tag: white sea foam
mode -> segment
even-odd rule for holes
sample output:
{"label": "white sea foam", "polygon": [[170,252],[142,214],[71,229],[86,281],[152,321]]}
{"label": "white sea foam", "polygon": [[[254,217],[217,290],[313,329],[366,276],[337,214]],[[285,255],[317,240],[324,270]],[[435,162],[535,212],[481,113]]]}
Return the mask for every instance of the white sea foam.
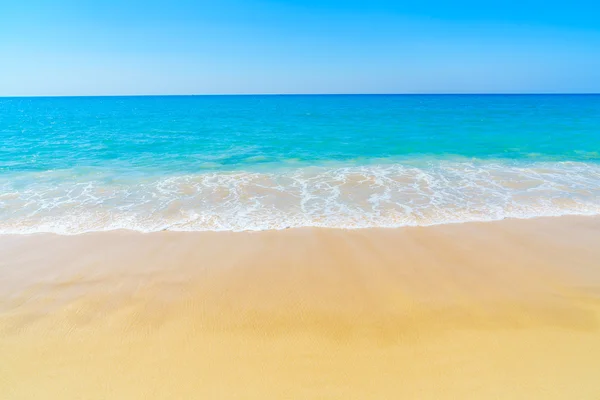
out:
{"label": "white sea foam", "polygon": [[183,231],[234,231],[280,229],[309,226],[353,229],[358,228],[411,226],[545,216],[600,214],[600,165],[591,163],[543,163],[513,164],[497,162],[451,162],[436,161],[419,167],[399,164],[336,168],[312,167],[269,173],[247,172],[224,172],[154,178],[95,178],[85,175],[73,179],[67,171],[11,176],[0,182],[0,234],[25,234],[43,232],[66,234],[123,229],[147,232],[164,230]]}

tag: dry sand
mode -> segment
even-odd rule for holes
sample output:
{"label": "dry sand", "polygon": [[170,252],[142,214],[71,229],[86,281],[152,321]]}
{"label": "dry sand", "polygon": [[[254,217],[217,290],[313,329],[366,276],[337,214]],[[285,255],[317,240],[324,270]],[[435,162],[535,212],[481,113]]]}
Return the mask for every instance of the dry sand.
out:
{"label": "dry sand", "polygon": [[253,233],[154,233],[111,232],[71,236],[41,235],[0,237],[0,399],[519,399],[600,399],[600,218],[570,217],[399,229],[341,230],[307,229]]}

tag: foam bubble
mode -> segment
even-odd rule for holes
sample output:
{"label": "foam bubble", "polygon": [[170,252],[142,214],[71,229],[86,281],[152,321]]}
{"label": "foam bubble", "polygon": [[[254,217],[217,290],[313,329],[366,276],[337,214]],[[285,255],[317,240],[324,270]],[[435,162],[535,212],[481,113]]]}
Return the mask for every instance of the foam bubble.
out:
{"label": "foam bubble", "polygon": [[123,229],[150,232],[163,230],[186,231],[234,231],[280,229],[305,226],[340,228],[398,227],[546,216],[600,214],[600,166],[592,163],[532,163],[431,161],[419,166],[397,164],[342,167],[309,167],[269,173],[247,172],[224,172],[149,178],[128,178],[94,174],[75,175],[66,170],[14,175],[0,184],[0,233],[11,234],[46,232],[66,234]]}

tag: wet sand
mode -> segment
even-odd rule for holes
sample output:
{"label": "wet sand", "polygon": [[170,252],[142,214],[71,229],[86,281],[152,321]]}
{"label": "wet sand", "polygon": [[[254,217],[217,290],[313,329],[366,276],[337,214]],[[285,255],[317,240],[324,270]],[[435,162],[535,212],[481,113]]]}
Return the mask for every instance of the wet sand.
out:
{"label": "wet sand", "polygon": [[0,395],[1,399],[313,399],[595,399],[600,398],[600,217],[565,217],[414,228],[353,230],[301,229],[252,233],[152,233],[114,232],[67,236],[48,235],[0,236]]}

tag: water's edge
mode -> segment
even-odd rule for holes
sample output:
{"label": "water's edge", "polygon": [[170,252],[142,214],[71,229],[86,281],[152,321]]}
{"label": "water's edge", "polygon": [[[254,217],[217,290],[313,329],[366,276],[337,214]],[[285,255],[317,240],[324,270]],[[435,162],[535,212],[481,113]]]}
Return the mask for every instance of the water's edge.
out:
{"label": "water's edge", "polygon": [[465,162],[438,161],[423,168],[398,164],[335,168],[319,167],[301,168],[278,173],[238,172],[201,174],[126,180],[106,180],[88,177],[66,178],[62,173],[15,177],[2,184],[0,198],[0,234],[56,233],[65,235],[123,229],[143,232],[176,231],[257,231],[309,227],[355,229],[366,228],[394,228],[408,226],[426,226],[453,223],[493,221],[511,218],[549,217],[567,215],[600,215],[600,165],[592,163],[558,162],[519,163]]}

